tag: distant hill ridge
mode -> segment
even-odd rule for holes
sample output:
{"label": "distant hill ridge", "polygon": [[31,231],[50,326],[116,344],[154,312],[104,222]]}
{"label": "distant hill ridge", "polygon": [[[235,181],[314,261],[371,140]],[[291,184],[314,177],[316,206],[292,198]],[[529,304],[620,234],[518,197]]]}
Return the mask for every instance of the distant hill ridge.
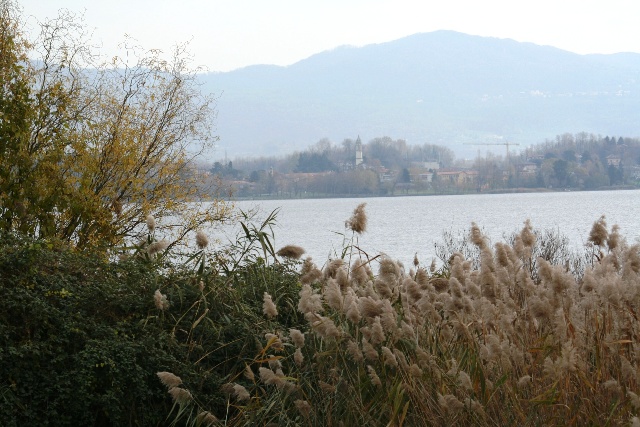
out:
{"label": "distant hill ridge", "polygon": [[640,54],[580,55],[555,48],[510,40],[475,36],[449,31],[416,34],[390,42],[359,47],[341,47],[317,54],[289,66],[254,65],[229,72],[202,74],[204,89],[219,94],[217,132],[221,138],[219,146],[231,156],[246,156],[282,154],[303,149],[326,136],[336,143],[360,135],[363,140],[386,135],[407,140],[412,144],[430,143],[444,145],[460,153],[464,142],[486,142],[499,137],[525,145],[539,142],[565,132],[573,133],[583,131],[605,135],[640,136]]}

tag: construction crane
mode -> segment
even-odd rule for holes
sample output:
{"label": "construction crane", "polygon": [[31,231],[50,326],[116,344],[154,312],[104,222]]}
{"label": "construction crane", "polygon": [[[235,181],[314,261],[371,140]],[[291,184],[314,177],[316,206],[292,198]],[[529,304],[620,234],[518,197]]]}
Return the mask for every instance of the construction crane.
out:
{"label": "construction crane", "polygon": [[519,146],[520,144],[519,143],[503,142],[497,142],[495,143],[462,143],[465,145],[502,145],[506,146],[506,151],[507,161],[509,161],[509,146]]}

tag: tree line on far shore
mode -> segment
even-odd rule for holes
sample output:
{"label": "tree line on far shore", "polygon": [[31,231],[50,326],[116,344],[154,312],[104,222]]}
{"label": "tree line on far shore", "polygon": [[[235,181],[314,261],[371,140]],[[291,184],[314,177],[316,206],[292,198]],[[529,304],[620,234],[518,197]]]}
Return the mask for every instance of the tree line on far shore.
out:
{"label": "tree line on far shore", "polygon": [[456,159],[452,150],[446,147],[432,144],[410,145],[405,140],[388,137],[379,137],[361,144],[363,163],[356,165],[356,140],[346,139],[338,145],[325,138],[303,151],[277,157],[242,158],[220,161],[204,166],[207,172],[223,181],[236,197],[309,197],[353,195],[433,194],[496,191],[515,189],[559,189],[590,190],[615,186],[638,186],[640,182],[640,138],[604,136],[582,132],[575,134],[564,134],[509,156],[495,155],[490,151],[471,160]]}

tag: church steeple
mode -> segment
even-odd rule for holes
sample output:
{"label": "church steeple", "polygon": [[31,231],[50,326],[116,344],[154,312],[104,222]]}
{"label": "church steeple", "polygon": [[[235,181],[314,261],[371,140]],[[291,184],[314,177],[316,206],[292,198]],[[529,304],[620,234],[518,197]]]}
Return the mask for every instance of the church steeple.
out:
{"label": "church steeple", "polygon": [[355,145],[356,154],[355,165],[357,167],[361,164],[363,163],[362,144],[359,135],[358,136]]}

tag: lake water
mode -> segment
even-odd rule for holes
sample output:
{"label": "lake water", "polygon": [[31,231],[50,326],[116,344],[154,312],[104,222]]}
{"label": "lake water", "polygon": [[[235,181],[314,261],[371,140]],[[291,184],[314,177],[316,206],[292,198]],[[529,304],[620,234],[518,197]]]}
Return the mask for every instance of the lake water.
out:
{"label": "lake water", "polygon": [[[580,249],[586,241],[592,225],[600,216],[605,215],[608,226],[618,224],[627,241],[634,242],[640,238],[640,190],[615,191],[536,193],[364,198],[273,200],[263,201],[242,201],[235,204],[244,211],[258,206],[262,219],[274,209],[280,208],[275,228],[275,250],[289,243],[303,247],[319,266],[342,249],[343,234],[348,234],[343,225],[358,204],[365,202],[368,221],[367,231],[358,237],[360,247],[371,255],[385,253],[409,266],[416,252],[422,264],[428,264],[435,255],[434,243],[442,241],[443,231],[463,232],[470,229],[472,222],[476,222],[493,243],[503,240],[504,236],[521,229],[525,220],[530,219],[535,229],[554,229],[568,237],[573,248]],[[226,230],[228,236],[239,230]]]}

